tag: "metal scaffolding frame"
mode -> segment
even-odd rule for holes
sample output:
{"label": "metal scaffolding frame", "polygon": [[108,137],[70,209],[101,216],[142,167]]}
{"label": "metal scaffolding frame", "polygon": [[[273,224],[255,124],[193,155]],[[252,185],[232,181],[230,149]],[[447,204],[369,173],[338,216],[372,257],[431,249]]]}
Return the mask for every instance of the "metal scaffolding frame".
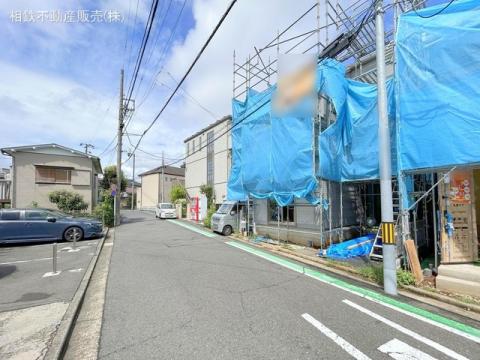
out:
{"label": "metal scaffolding frame", "polygon": [[[340,0],[318,0],[282,30],[277,30],[275,35],[268,43],[261,47],[253,46],[253,51],[240,61],[237,53],[233,51],[233,73],[232,98],[238,100],[244,100],[249,88],[259,92],[267,89],[277,81],[279,54],[312,54],[320,58],[322,52],[334,47],[342,37],[350,36],[347,46],[340,47],[333,58],[346,65],[348,75],[356,80],[376,84],[376,67],[364,70],[364,65],[368,60],[375,59],[375,21],[374,0],[357,0],[346,6],[340,4]],[[394,65],[394,36],[399,14],[425,6],[426,0],[390,0],[384,5],[385,17],[393,20],[385,26],[385,55],[387,64]],[[322,199],[326,198],[329,203],[328,210],[324,212],[323,205],[319,205],[320,244],[322,248],[326,243],[325,236],[328,232],[328,244],[333,244],[332,233],[336,233],[338,239],[343,240],[343,207],[344,195],[342,186],[340,210],[342,217],[339,228],[332,229],[332,209],[330,205],[332,181],[326,180],[322,181],[320,176],[319,186],[316,193]],[[319,95],[317,115],[313,118],[315,130],[321,132],[337,120],[334,106],[325,96]],[[360,197],[363,218],[359,222],[361,229],[366,222],[366,195],[370,181],[352,183]],[[312,146],[316,150],[316,140],[312,139]],[[314,158],[315,170],[319,166]],[[281,227],[278,221],[277,228]],[[279,241],[279,232],[276,233]]]}

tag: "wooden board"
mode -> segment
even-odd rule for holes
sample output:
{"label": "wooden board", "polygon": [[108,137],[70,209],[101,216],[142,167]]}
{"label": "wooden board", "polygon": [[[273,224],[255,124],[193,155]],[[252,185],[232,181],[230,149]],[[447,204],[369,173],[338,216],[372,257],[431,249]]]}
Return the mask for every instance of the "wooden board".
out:
{"label": "wooden board", "polygon": [[414,241],[410,239],[409,239],[404,242],[405,249],[406,249],[409,266],[415,278],[417,284],[420,284],[423,280],[423,273],[420,264],[417,252]]}

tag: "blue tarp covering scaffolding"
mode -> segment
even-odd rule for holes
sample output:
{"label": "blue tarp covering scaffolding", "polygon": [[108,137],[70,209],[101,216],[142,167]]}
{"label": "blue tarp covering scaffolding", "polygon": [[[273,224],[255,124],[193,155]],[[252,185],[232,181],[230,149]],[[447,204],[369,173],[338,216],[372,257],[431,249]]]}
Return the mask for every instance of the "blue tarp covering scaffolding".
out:
{"label": "blue tarp covering scaffolding", "polygon": [[[388,107],[392,145],[392,172],[400,174],[406,171],[480,162],[480,65],[480,2],[476,0],[464,0],[455,2],[440,14],[428,19],[419,17],[414,11],[399,16],[396,40],[396,64],[395,78],[387,81]],[[228,186],[227,198],[231,200],[244,200],[249,195],[258,198],[272,198],[283,206],[293,201],[294,197],[306,198],[315,204],[313,193],[317,184],[314,169],[312,136],[313,128],[312,118],[295,116],[276,118],[272,115],[271,98],[275,90],[275,85],[262,93],[249,91],[245,102],[233,101],[233,164]],[[330,58],[320,61],[317,70],[317,91],[328,96],[334,104],[337,115],[336,121],[319,135],[319,160],[317,177],[337,181],[369,180],[378,178],[378,139],[377,93],[376,86],[345,78],[343,65]],[[417,12],[426,16],[438,11],[442,6],[422,9]],[[406,187],[401,185],[401,191],[405,192]]]}
{"label": "blue tarp covering scaffolding", "polygon": [[317,183],[313,169],[313,154],[312,141],[313,123],[311,117],[291,116],[276,118],[272,111],[271,99],[277,87],[273,86],[261,93],[250,90],[245,102],[234,101],[233,106],[232,138],[233,148],[233,164],[228,185],[228,200],[245,200],[248,194],[256,198],[271,198],[276,200],[279,205],[283,206],[292,202],[294,197],[311,199],[314,203],[312,192],[316,189]]}
{"label": "blue tarp covering scaffolding", "polygon": [[[480,24],[480,0],[464,0],[454,2],[440,14],[426,19],[418,16],[415,12],[405,13],[399,17],[396,41],[396,83],[398,131],[398,157],[401,170],[444,167],[454,165],[480,162]],[[446,5],[442,4],[438,6],[419,10],[418,13],[424,16],[431,16]]]}

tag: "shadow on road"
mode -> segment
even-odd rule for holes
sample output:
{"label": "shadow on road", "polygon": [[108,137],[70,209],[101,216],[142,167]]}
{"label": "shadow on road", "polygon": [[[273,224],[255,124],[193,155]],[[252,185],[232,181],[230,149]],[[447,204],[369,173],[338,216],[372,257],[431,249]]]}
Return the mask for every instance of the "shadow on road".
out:
{"label": "shadow on road", "polygon": [[10,275],[16,271],[17,271],[17,267],[14,265],[0,265],[0,279],[1,279]]}

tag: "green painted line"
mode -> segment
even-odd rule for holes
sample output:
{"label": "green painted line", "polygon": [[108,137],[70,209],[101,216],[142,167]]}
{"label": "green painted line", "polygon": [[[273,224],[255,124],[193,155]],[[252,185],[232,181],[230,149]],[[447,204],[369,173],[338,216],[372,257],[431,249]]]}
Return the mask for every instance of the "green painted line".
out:
{"label": "green painted line", "polygon": [[389,297],[369,289],[366,289],[336,278],[286,259],[241,243],[230,241],[225,243],[230,245],[256,255],[265,259],[283,266],[295,271],[317,279],[321,281],[343,289],[374,301],[386,304],[390,307],[394,307],[417,316],[470,335],[480,339],[480,329],[473,327],[414,306]]}
{"label": "green painted line", "polygon": [[188,229],[190,230],[211,238],[215,237],[216,235],[206,231],[200,229],[195,226],[187,224],[181,221],[175,220],[167,220],[170,222]]}

